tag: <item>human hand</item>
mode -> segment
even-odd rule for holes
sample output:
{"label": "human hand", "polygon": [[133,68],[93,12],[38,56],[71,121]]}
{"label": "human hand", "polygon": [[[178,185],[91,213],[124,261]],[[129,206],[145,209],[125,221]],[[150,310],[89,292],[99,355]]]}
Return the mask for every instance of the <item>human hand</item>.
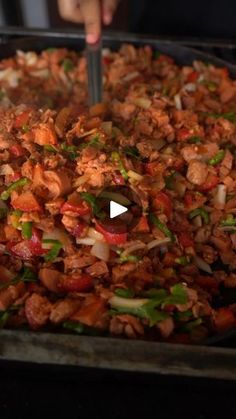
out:
{"label": "human hand", "polygon": [[85,23],[86,39],[87,43],[95,43],[99,40],[101,32],[101,20],[105,25],[109,25],[112,21],[113,16],[117,6],[120,0],[58,0],[58,4],[59,12],[62,18],[69,21],[77,23]]}

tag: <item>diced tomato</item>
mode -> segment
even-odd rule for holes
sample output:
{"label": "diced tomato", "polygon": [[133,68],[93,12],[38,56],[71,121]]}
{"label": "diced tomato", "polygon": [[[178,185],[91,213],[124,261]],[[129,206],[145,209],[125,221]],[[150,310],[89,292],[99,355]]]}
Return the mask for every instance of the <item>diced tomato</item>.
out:
{"label": "diced tomato", "polygon": [[219,182],[219,178],[215,175],[210,173],[207,178],[205,182],[198,188],[202,191],[208,191],[216,187]]}
{"label": "diced tomato", "polygon": [[9,184],[18,180],[22,177],[21,173],[16,171],[17,172],[12,173],[14,174],[8,175],[6,176],[5,180],[6,184]]}
{"label": "diced tomato", "polygon": [[193,194],[190,192],[186,192],[184,196],[184,203],[186,207],[190,207],[192,206],[194,201]]}
{"label": "diced tomato", "polygon": [[104,237],[107,243],[113,245],[117,245],[125,243],[127,240],[127,233],[119,233],[117,234],[108,232],[105,228],[100,225],[101,224],[96,223],[96,227],[95,225],[96,230],[102,234],[103,234]]}
{"label": "diced tomato", "polygon": [[83,216],[91,213],[91,208],[87,202],[81,200],[80,202],[76,202],[78,203],[68,201],[63,204],[60,210],[61,214],[63,214],[67,212],[72,212],[79,216]]}
{"label": "diced tomato", "polygon": [[236,323],[236,318],[234,312],[229,308],[220,308],[220,309],[216,311],[215,316],[214,322],[216,328],[218,332],[224,331],[232,327],[235,327]]}
{"label": "diced tomato", "polygon": [[30,109],[24,111],[15,117],[14,125],[14,128],[18,129],[20,128],[24,125],[28,123],[31,111]]}
{"label": "diced tomato", "polygon": [[109,65],[112,61],[110,57],[106,56],[105,55],[102,59],[104,65]]}
{"label": "diced tomato", "polygon": [[17,243],[15,242],[8,242],[6,246],[7,250],[14,254],[15,255],[25,260],[32,258],[34,256],[43,256],[41,255],[45,254],[45,250],[42,247],[40,234],[38,230],[34,229],[33,228],[33,233],[31,239],[29,240],[24,240]]}
{"label": "diced tomato", "polygon": [[144,214],[140,219],[138,223],[132,230],[132,232],[136,232],[145,233],[150,231],[150,229],[147,218]]}
{"label": "diced tomato", "polygon": [[145,165],[145,169],[146,173],[150,175],[151,176],[156,176],[159,172],[160,174],[160,168],[158,163],[156,162],[152,162],[150,163],[146,163]]}
{"label": "diced tomato", "polygon": [[84,274],[83,274],[79,276],[69,276],[62,279],[61,283],[59,283],[58,287],[61,291],[68,292],[85,292],[90,290],[93,286],[93,280],[91,276]]}
{"label": "diced tomato", "polygon": [[190,234],[191,233],[180,232],[178,235],[178,240],[182,247],[190,247],[194,246],[194,241],[191,239]]}
{"label": "diced tomato", "polygon": [[157,62],[160,63],[164,63],[173,64],[174,62],[174,60],[170,57],[166,55],[162,54],[158,57]]}
{"label": "diced tomato", "polygon": [[176,255],[173,254],[169,252],[166,252],[164,256],[163,261],[162,261],[164,266],[171,267],[173,267],[175,264]]}
{"label": "diced tomato", "polygon": [[199,75],[196,71],[192,71],[187,77],[187,82],[191,83],[195,83],[199,76]]}
{"label": "diced tomato", "polygon": [[37,200],[31,191],[27,191],[25,192],[24,192],[11,202],[11,206],[12,205],[14,209],[16,209],[20,210],[24,212],[41,211],[41,208]]}
{"label": "diced tomato", "polygon": [[12,145],[9,149],[10,153],[15,157],[20,157],[25,155],[26,151],[20,144],[16,144]]}
{"label": "diced tomato", "polygon": [[114,172],[116,173],[114,174],[112,180],[113,178],[113,182],[117,185],[124,185],[125,183],[124,177],[119,173]]}
{"label": "diced tomato", "polygon": [[216,293],[218,289],[218,282],[211,276],[199,276],[195,278],[195,282],[202,288],[213,293]]}
{"label": "diced tomato", "polygon": [[159,192],[153,200],[153,208],[156,210],[160,210],[169,218],[171,217],[172,209],[172,204],[171,200],[168,195],[163,192]]}
{"label": "diced tomato", "polygon": [[192,135],[191,131],[188,129],[182,128],[177,131],[177,141],[185,141],[191,137]]}

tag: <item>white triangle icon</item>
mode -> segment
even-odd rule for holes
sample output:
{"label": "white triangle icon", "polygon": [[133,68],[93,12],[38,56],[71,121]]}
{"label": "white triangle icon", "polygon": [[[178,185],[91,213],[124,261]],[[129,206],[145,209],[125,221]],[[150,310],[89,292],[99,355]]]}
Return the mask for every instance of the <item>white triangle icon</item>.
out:
{"label": "white triangle icon", "polygon": [[124,206],[114,201],[110,201],[110,218],[114,218],[128,211],[128,209]]}

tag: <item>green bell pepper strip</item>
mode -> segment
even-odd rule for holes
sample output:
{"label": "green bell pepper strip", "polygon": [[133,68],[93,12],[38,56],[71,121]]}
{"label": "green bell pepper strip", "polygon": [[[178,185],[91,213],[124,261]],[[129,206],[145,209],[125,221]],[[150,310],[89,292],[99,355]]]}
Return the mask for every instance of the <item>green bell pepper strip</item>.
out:
{"label": "green bell pepper strip", "polygon": [[201,138],[197,136],[192,136],[194,137],[190,137],[188,140],[189,143],[192,144],[200,144],[202,142]]}
{"label": "green bell pepper strip", "polygon": [[112,152],[111,157],[113,162],[117,162],[118,164],[119,170],[122,176],[125,180],[128,180],[129,177],[127,172],[126,169],[125,169],[120,156],[118,152]]}
{"label": "green bell pepper strip", "polygon": [[67,58],[65,58],[62,63],[63,68],[65,73],[67,73],[73,70],[74,69],[74,65],[71,59]]}
{"label": "green bell pepper strip", "polygon": [[25,222],[23,223],[22,224],[22,237],[25,239],[31,239],[32,235],[32,222]]}
{"label": "green bell pepper strip", "polygon": [[148,215],[151,223],[156,226],[159,230],[163,232],[165,236],[170,238],[173,243],[175,241],[175,237],[174,235],[165,224],[160,221],[159,218],[152,213]]}
{"label": "green bell pepper strip", "polygon": [[191,262],[191,258],[188,256],[183,256],[179,257],[175,259],[175,263],[179,264],[180,265],[185,266]]}
{"label": "green bell pepper strip", "polygon": [[236,218],[234,218],[232,214],[229,214],[226,219],[221,221],[220,224],[222,226],[236,226]]}
{"label": "green bell pepper strip", "polygon": [[209,215],[207,211],[203,208],[197,208],[193,210],[188,214],[188,216],[191,220],[192,219],[199,215],[200,215],[206,225],[207,224],[209,223]]}
{"label": "green bell pepper strip", "polygon": [[41,242],[47,244],[52,244],[52,246],[50,250],[45,254],[44,259],[46,262],[53,261],[58,255],[60,251],[63,247],[62,243],[58,240],[48,239],[46,239]]}
{"label": "green bell pepper strip", "polygon": [[120,297],[127,298],[133,298],[134,296],[135,295],[133,290],[132,289],[118,288],[114,291],[115,295],[116,295]]}
{"label": "green bell pepper strip", "polygon": [[217,154],[213,157],[210,160],[209,158],[208,164],[212,166],[215,166],[221,162],[224,158],[225,154],[225,150],[219,150]]}
{"label": "green bell pepper strip", "polygon": [[82,199],[86,201],[91,206],[94,216],[100,219],[104,219],[106,216],[105,212],[101,210],[99,203],[97,202],[97,198],[92,194],[87,192],[83,192],[79,195],[81,195]]}
{"label": "green bell pepper strip", "polygon": [[9,199],[10,196],[13,191],[20,187],[22,187],[30,183],[30,180],[28,178],[24,177],[10,184],[6,190],[1,193],[0,197],[2,200],[6,200]]}

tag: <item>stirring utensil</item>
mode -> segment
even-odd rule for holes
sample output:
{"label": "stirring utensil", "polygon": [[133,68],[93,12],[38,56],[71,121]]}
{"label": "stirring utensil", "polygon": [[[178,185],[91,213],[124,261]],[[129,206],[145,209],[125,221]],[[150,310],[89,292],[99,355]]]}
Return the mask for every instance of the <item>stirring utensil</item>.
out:
{"label": "stirring utensil", "polygon": [[87,57],[88,79],[89,106],[91,106],[97,103],[102,102],[102,44],[101,39],[95,44],[88,44],[87,42],[86,49]]}

